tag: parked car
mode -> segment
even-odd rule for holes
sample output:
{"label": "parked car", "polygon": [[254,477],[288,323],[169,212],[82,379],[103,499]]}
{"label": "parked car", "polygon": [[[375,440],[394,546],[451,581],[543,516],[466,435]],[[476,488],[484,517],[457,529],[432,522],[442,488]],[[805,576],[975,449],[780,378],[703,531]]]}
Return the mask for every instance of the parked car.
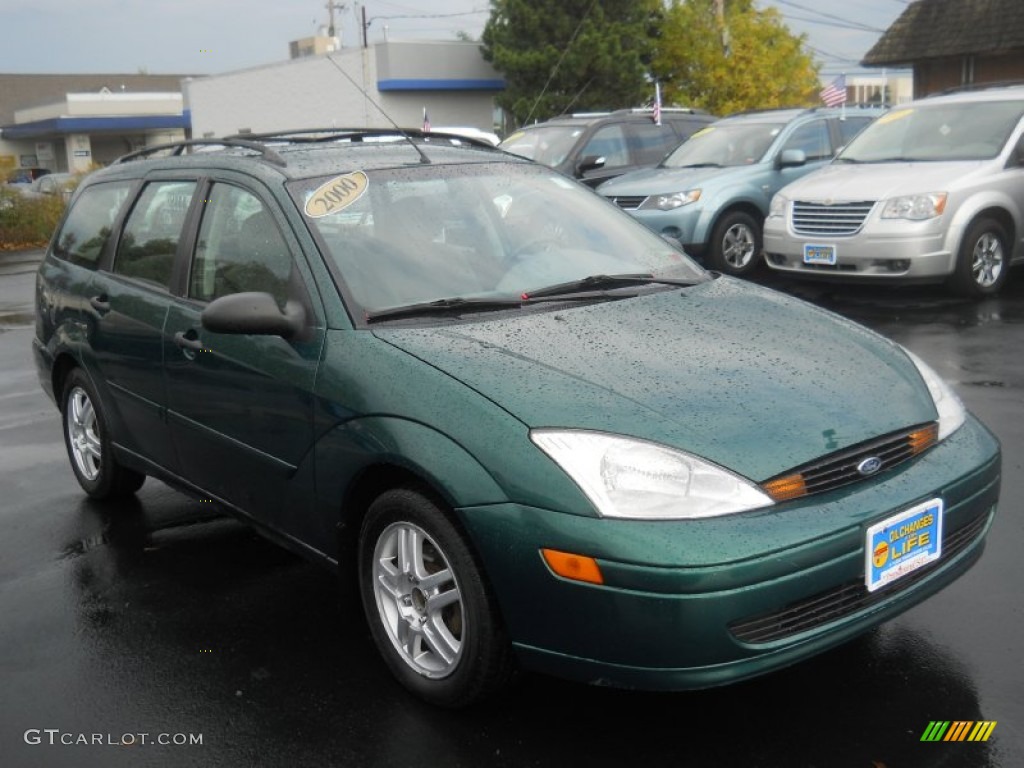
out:
{"label": "parked car", "polygon": [[785,188],[773,199],[765,230],[765,248],[769,267],[795,276],[888,283],[945,283],[957,293],[980,298],[1000,291],[1012,264],[1024,262],[1024,86],[967,91],[917,100],[885,115],[852,142],[832,165]]}
{"label": "parked car", "polygon": [[66,201],[70,199],[73,190],[79,180],[74,174],[66,173],[49,173],[38,178],[21,189],[22,194],[26,197],[34,198],[59,197]]}
{"label": "parked car", "polygon": [[1000,446],[934,371],[900,346],[848,321],[762,287],[705,271],[679,250],[589,190],[548,168],[464,140],[412,134],[401,142],[368,141],[382,132],[347,131],[334,136],[256,136],[187,142],[135,153],[83,180],[39,268],[33,353],[42,386],[59,407],[72,471],[88,496],[107,500],[135,492],[149,474],[239,516],[271,538],[355,582],[376,648],[396,678],[419,696],[445,706],[463,706],[501,689],[516,666],[602,684],[663,690],[717,685],[772,671],[835,646],[897,615],[957,579],[980,557],[1000,492]]}
{"label": "parked car", "polygon": [[25,167],[8,172],[5,179],[5,183],[15,185],[26,185],[30,184],[35,180],[45,175],[52,173],[49,169],[40,167]]}
{"label": "parked car", "polygon": [[731,116],[702,129],[674,151],[655,168],[630,173],[601,186],[597,191],[657,232],[681,241],[688,252],[717,270],[732,275],[748,275],[761,264],[763,222],[773,194],[782,187],[830,161],[836,151],[883,111],[879,108],[847,109],[818,108],[802,110],[770,110]]}
{"label": "parked car", "polygon": [[592,187],[629,171],[657,164],[670,151],[696,131],[716,119],[703,111],[681,108],[662,109],[661,125],[655,123],[650,109],[619,110],[614,112],[586,113],[557,118],[521,129],[505,139],[499,146],[504,150],[549,166]]}

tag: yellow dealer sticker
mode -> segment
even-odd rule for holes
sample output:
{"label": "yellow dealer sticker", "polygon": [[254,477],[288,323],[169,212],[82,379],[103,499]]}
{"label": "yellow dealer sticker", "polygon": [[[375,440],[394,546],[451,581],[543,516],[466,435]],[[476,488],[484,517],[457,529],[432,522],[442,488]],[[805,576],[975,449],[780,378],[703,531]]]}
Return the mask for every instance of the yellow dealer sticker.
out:
{"label": "yellow dealer sticker", "polygon": [[910,109],[904,109],[887,113],[879,117],[876,122],[883,124],[897,121],[911,115],[916,110]]}
{"label": "yellow dealer sticker", "polygon": [[306,215],[312,218],[319,218],[339,212],[356,202],[365,192],[368,187],[368,178],[362,170],[337,177],[325,183],[315,190],[305,203],[304,211]]}
{"label": "yellow dealer sticker", "polygon": [[712,132],[715,130],[713,127],[706,127],[699,130],[691,135],[690,138],[694,139]]}

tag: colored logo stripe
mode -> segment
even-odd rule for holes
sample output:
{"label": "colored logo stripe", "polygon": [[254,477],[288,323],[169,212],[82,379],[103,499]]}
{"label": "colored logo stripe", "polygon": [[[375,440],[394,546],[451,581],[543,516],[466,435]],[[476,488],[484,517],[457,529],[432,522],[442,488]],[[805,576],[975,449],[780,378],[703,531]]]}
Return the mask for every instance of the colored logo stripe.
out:
{"label": "colored logo stripe", "polygon": [[979,742],[988,740],[998,721],[930,721],[921,737],[920,741],[954,741],[958,742],[967,741]]}

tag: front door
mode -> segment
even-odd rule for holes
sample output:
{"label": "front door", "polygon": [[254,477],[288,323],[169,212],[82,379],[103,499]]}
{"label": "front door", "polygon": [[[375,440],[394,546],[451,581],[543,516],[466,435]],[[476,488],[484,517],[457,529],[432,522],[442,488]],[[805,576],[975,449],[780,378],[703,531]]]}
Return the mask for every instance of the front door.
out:
{"label": "front door", "polygon": [[[168,315],[164,348],[170,430],[181,459],[184,476],[205,491],[278,530],[306,541],[319,541],[308,511],[312,497],[313,387],[323,340],[322,312],[301,273],[297,243],[289,237],[273,209],[251,191],[231,183],[215,182],[205,191],[203,211],[184,296],[173,302]],[[305,304],[308,328],[303,338],[213,333],[202,328],[200,315],[209,302],[226,295],[243,292],[263,292],[272,295],[282,310],[289,301]]]}

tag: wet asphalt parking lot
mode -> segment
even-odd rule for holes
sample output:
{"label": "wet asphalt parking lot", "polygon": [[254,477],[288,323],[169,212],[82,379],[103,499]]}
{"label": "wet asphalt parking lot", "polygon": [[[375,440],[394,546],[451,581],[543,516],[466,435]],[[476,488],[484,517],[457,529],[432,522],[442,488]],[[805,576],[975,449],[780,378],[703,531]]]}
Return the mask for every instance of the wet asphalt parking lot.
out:
{"label": "wet asphalt parking lot", "polygon": [[[266,542],[246,527],[150,479],[132,502],[108,507],[85,500],[69,469],[56,410],[39,389],[30,356],[30,302],[38,253],[0,254],[0,767],[71,766],[382,766],[686,766],[891,768],[945,766],[1013,768],[1024,764],[1024,517],[1024,268],[1015,272],[1001,297],[976,303],[954,300],[935,288],[889,290],[764,281],[864,323],[916,351],[953,384],[968,406],[1001,438],[1004,453],[1002,499],[985,554],[973,570],[951,587],[876,631],[810,661],[750,682],[708,691],[668,694],[613,691],[527,675],[508,696],[486,707],[455,713],[424,706],[401,690],[378,659],[360,615],[342,604],[332,575]],[[922,733],[935,721],[996,721],[985,743],[921,742]]]}

